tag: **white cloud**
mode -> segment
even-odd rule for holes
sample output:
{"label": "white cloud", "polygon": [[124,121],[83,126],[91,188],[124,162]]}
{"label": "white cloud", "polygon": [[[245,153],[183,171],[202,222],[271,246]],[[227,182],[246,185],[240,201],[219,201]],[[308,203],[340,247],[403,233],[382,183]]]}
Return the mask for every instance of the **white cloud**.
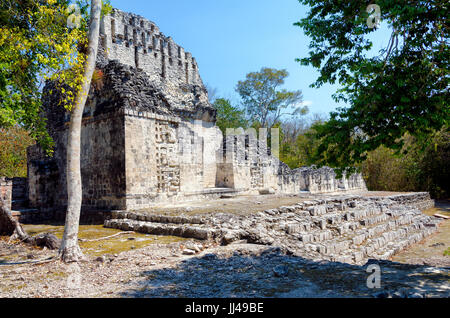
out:
{"label": "white cloud", "polygon": [[305,101],[302,102],[302,104],[301,102],[299,106],[308,106],[308,107],[312,105],[313,103],[313,101],[307,100]]}

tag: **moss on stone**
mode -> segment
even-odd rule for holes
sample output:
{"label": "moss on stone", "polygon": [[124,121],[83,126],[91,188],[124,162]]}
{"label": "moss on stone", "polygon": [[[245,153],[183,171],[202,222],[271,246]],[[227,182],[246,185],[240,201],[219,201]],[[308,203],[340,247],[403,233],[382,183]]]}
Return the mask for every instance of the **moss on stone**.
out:
{"label": "moss on stone", "polygon": [[[80,242],[80,246],[86,255],[94,257],[109,254],[117,254],[134,249],[139,249],[151,244],[168,244],[185,240],[183,238],[168,236],[160,236],[135,233],[130,233],[99,241],[94,241]],[[114,235],[123,231],[120,230],[105,228],[101,225],[81,225],[79,232],[79,239],[86,240],[93,240]],[[25,225],[24,228],[30,235],[36,235],[42,233],[48,232],[60,238],[62,238],[64,231],[64,226],[42,225]]]}

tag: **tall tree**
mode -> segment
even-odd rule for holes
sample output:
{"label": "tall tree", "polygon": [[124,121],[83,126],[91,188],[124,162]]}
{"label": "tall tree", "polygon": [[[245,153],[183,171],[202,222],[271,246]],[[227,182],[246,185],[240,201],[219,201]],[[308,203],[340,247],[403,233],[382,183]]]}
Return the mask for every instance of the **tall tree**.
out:
{"label": "tall tree", "polygon": [[309,110],[301,105],[302,99],[302,91],[290,91],[280,88],[284,83],[289,74],[286,70],[278,70],[270,68],[263,68],[258,72],[253,72],[246,75],[246,80],[238,82],[236,90],[240,95],[251,121],[258,121],[262,128],[271,128],[282,116],[293,116],[305,114]]}
{"label": "tall tree", "polygon": [[[78,47],[84,42],[85,34],[84,30],[75,28],[69,29],[67,25],[69,1],[61,0],[49,0],[45,1],[35,0],[13,1],[5,0],[0,2],[0,126],[3,130],[19,125],[29,131],[31,138],[38,140],[47,153],[51,154],[52,141],[47,132],[45,120],[42,116],[41,97],[42,87],[46,80],[56,80],[60,83],[65,82],[69,88],[76,89],[81,80],[81,72],[82,60],[78,52]],[[17,221],[12,218],[10,208],[1,197],[0,208],[0,232],[29,243],[34,244],[42,240],[29,237]],[[46,236],[45,241],[52,242],[52,248],[56,248],[58,244],[54,237]],[[65,102],[70,103],[72,99],[70,94],[66,94]]]}
{"label": "tall tree", "polygon": [[298,168],[302,166],[308,166],[315,165],[315,154],[320,143],[315,127],[325,122],[326,117],[321,114],[315,113],[307,119],[304,119],[295,121],[283,122],[281,125],[281,134],[282,138],[280,150],[280,159],[292,169]]}
{"label": "tall tree", "polygon": [[[318,1],[308,0],[298,0],[303,4],[308,5],[311,9],[307,16],[295,25],[300,26],[311,39],[309,56],[298,60],[304,65],[311,65],[319,70],[320,75],[312,87],[319,87],[326,83],[338,83],[343,87],[333,97],[338,101],[345,101],[349,106],[331,113],[330,120],[316,128],[322,139],[317,158],[323,164],[343,168],[365,160],[369,151],[375,150],[381,145],[399,151],[404,148],[403,136],[407,133],[426,143],[430,136],[449,124],[450,113],[449,100],[449,61],[450,53],[448,43],[450,29],[448,25],[449,2],[442,0],[423,1],[403,0],[378,0],[375,5],[369,6],[369,2],[364,0],[345,1],[341,0]],[[375,56],[370,52],[373,46],[370,36],[377,31],[376,24],[380,20],[391,32],[390,39],[386,47]]]}
{"label": "tall tree", "polygon": [[233,106],[229,100],[223,98],[219,98],[215,100],[213,105],[217,112],[217,120],[216,124],[221,130],[224,135],[227,128],[247,128],[248,123],[245,118],[245,112],[237,107]]}
{"label": "tall tree", "polygon": [[81,153],[81,127],[84,108],[89,92],[91,84],[91,80],[94,73],[98,50],[102,4],[102,0],[92,0],[88,37],[88,41],[87,54],[83,77],[84,81],[81,88],[78,92],[71,113],[68,136],[67,157],[67,181],[68,203],[64,234],[59,253],[62,260],[66,262],[75,262],[84,258],[83,254],[78,244],[78,239],[79,225],[82,201],[81,163],[80,165]]}
{"label": "tall tree", "polygon": [[[78,234],[81,205],[80,143],[82,114],[88,94],[95,65],[98,47],[100,19],[101,13],[106,14],[111,8],[108,0],[103,7],[101,0],[91,0],[91,14],[87,14],[88,0],[78,0],[74,2],[82,7],[80,11],[72,11],[69,0],[37,0],[11,1],[5,0],[0,3],[0,98],[1,102],[0,115],[0,126],[5,127],[20,123],[31,132],[32,137],[38,140],[41,146],[51,155],[51,140],[45,128],[45,120],[42,116],[41,99],[42,85],[48,80],[54,81],[64,98],[59,102],[71,112],[67,153],[68,207],[64,237],[59,251],[62,259],[67,262],[76,261],[83,257],[78,244]],[[2,202],[0,212],[4,219],[11,221],[8,209]],[[89,37],[85,36],[89,28]]]}
{"label": "tall tree", "polygon": [[[43,86],[46,80],[58,80],[65,83],[70,89],[76,89],[81,81],[82,60],[78,53],[78,46],[84,42],[85,34],[83,29],[75,28],[67,29],[67,20],[70,14],[68,10],[70,1],[60,0],[50,0],[46,1],[32,0],[17,1],[5,0],[0,2],[0,127],[9,127],[19,124],[29,131],[30,135],[35,139],[47,150],[51,150],[52,141],[47,132],[45,118],[41,116],[42,110],[41,95]],[[74,97],[67,93],[65,102],[70,104]]]}

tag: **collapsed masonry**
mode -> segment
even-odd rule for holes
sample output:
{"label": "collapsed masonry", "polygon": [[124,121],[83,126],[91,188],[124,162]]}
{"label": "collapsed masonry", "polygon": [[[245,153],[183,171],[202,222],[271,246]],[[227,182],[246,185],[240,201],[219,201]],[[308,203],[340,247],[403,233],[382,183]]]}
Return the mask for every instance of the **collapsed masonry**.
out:
{"label": "collapsed masonry", "polygon": [[429,198],[429,193],[412,193],[388,196],[378,195],[371,196],[347,195],[317,195],[311,199],[299,199],[297,204],[258,212],[243,216],[230,213],[212,213],[192,215],[159,215],[154,213],[117,211],[112,213],[111,219],[105,221],[106,227],[157,235],[170,235],[203,240],[213,240],[224,245],[243,240],[249,243],[281,247],[286,253],[315,260],[360,264],[365,264],[368,259],[387,259],[415,243],[419,242],[436,231],[441,220],[425,215],[420,211],[433,207],[435,202]]}
{"label": "collapsed masonry", "polygon": [[[196,60],[169,37],[164,36],[154,23],[136,15],[115,10],[101,21],[101,44],[97,65],[100,78],[92,84],[83,119],[81,165],[83,185],[83,207],[89,209],[112,209],[129,210],[146,208],[156,204],[222,196],[225,193],[289,193],[294,194],[302,192],[321,193],[365,189],[365,184],[360,174],[355,174],[347,178],[337,179],[332,169],[301,168],[293,171],[269,153],[267,147],[247,133],[241,135],[224,138],[216,124],[216,111],[209,102],[207,91],[200,77]],[[47,112],[49,130],[55,142],[54,158],[46,158],[38,147],[31,147],[28,152],[28,185],[30,206],[36,208],[64,208],[67,201],[65,168],[68,115],[58,104],[59,98],[51,82],[45,88],[44,104]]]}

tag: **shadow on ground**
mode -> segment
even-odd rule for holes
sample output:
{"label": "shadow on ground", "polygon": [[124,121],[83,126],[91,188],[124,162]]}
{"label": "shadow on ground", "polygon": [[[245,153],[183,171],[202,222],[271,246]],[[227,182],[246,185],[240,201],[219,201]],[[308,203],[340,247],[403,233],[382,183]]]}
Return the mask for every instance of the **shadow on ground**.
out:
{"label": "shadow on ground", "polygon": [[435,202],[435,207],[445,213],[446,213],[450,214],[450,200],[440,200]]}
{"label": "shadow on ground", "polygon": [[[127,291],[120,294],[124,297],[216,297],[221,298],[244,297],[401,297],[450,297],[449,268],[436,268],[418,265],[412,265],[397,263],[389,261],[370,261],[364,266],[325,262],[316,262],[302,258],[284,255],[279,249],[269,248],[256,255],[244,250],[238,250],[228,257],[217,256],[216,254],[207,254],[202,257],[196,257],[185,260],[178,267],[143,271],[139,280],[135,280],[126,286]],[[370,264],[379,264],[381,271],[381,289],[371,289],[367,287],[367,281],[370,274],[367,270]]]}

